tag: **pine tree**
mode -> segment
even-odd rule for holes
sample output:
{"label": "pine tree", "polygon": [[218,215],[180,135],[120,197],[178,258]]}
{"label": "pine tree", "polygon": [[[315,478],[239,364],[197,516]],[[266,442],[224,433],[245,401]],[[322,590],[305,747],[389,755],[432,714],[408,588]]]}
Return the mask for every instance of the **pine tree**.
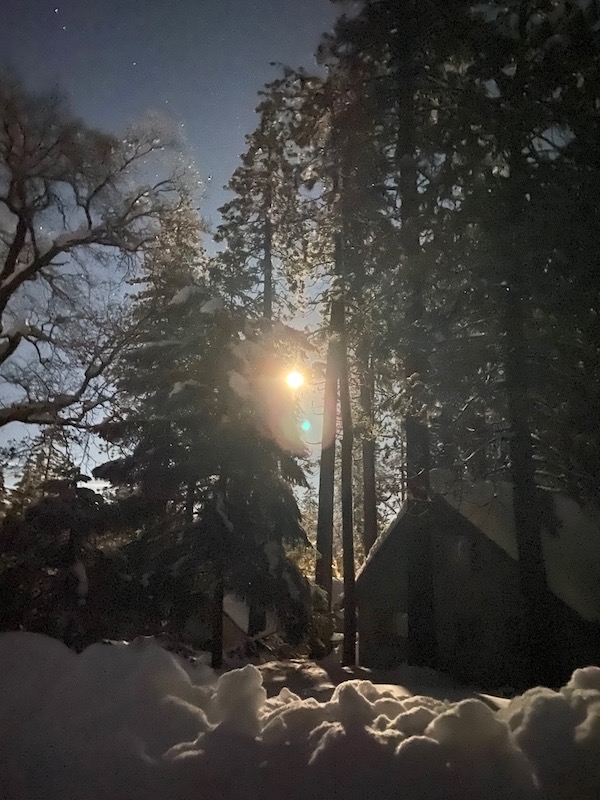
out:
{"label": "pine tree", "polygon": [[53,486],[63,482],[67,484],[74,485],[83,477],[75,464],[71,453],[72,435],[64,429],[54,427],[50,427],[44,430],[33,439],[28,447],[28,454],[24,462],[19,479],[11,493],[11,506],[22,508],[38,500]]}
{"label": "pine tree", "polygon": [[217,230],[216,239],[226,245],[214,264],[214,278],[229,296],[237,298],[246,306],[257,304],[257,312],[266,318],[281,317],[293,307],[289,289],[296,293],[302,286],[306,248],[302,243],[303,236],[308,234],[297,189],[303,164],[302,152],[295,141],[300,115],[297,109],[308,86],[313,79],[308,75],[285,68],[283,76],[270,83],[260,92],[262,99],[256,110],[259,115],[259,123],[255,131],[247,137],[247,149],[226,188],[236,195],[220,209],[223,220]]}
{"label": "pine tree", "polygon": [[[532,680],[543,680],[551,686],[559,679],[552,669],[554,647],[541,539],[543,528],[533,434],[536,421],[534,398],[553,388],[539,371],[537,385],[532,383],[531,364],[535,362],[535,327],[531,315],[536,307],[544,314],[550,311],[548,290],[556,280],[570,282],[570,263],[556,266],[556,251],[561,252],[565,244],[541,238],[548,229],[548,208],[553,206],[552,196],[566,175],[573,188],[579,183],[579,169],[570,164],[567,141],[570,129],[586,130],[586,121],[599,128],[578,102],[573,105],[578,69],[585,73],[598,66],[598,48],[592,45],[588,22],[578,8],[557,5],[551,8],[535,3],[510,7],[510,16],[496,19],[495,40],[510,41],[509,60],[504,52],[482,63],[482,74],[496,81],[498,91],[490,113],[495,125],[493,140],[498,169],[491,195],[495,215],[483,218],[481,225],[498,252],[504,312],[506,386],[511,437],[509,441],[510,469],[514,490],[514,508],[522,592],[526,603],[525,621]],[[597,209],[582,205],[578,209],[586,225],[597,224]],[[562,347],[554,335],[546,345],[547,353]],[[587,147],[590,140],[587,136],[577,145]]]}
{"label": "pine tree", "polygon": [[[353,130],[347,137],[348,176],[342,191],[342,200],[351,211],[346,235],[348,298],[360,304],[354,322],[358,335],[354,348],[363,369],[362,412],[366,431],[374,431],[374,389],[372,373],[375,351],[381,361],[399,356],[405,373],[396,377],[396,386],[408,386],[404,432],[408,496],[422,500],[428,498],[429,444],[426,396],[428,377],[427,260],[423,253],[423,242],[431,239],[432,210],[439,201],[439,190],[423,176],[435,161],[422,108],[436,103],[441,92],[427,74],[435,58],[443,58],[449,46],[441,9],[430,3],[426,8],[410,2],[365,2],[358,14],[340,20],[333,35],[325,39],[321,57],[333,68],[344,99],[344,131]],[[425,602],[412,603],[414,660],[429,664],[433,658],[431,591],[425,593],[419,586],[419,598],[427,597]],[[373,543],[376,527],[376,492],[374,488],[374,440],[366,438],[363,444],[363,483],[366,488],[364,506],[370,529],[365,538],[365,549]],[[416,558],[426,558],[426,543],[423,550]],[[374,302],[365,308],[365,296]],[[453,31],[461,24],[458,17]]]}
{"label": "pine tree", "polygon": [[[155,537],[161,560],[172,558],[178,542],[187,542],[180,568],[208,570],[211,576],[216,637],[219,633],[222,598],[225,589],[264,603],[289,597],[285,575],[296,587],[297,614],[303,612],[303,585],[283,556],[282,540],[303,538],[296,502],[283,475],[302,483],[304,476],[293,455],[302,449],[279,364],[260,326],[256,327],[234,303],[227,305],[205,277],[205,261],[198,240],[199,224],[189,203],[166,222],[146,262],[145,274],[132,322],[136,332],[136,345],[122,359],[120,385],[124,404],[118,418],[101,427],[101,434],[123,448],[123,454],[96,470],[96,474],[129,491],[122,496],[122,507],[135,510],[147,536]],[[219,664],[221,643],[214,641],[214,665]]]}
{"label": "pine tree", "polygon": [[[399,412],[406,418],[405,431],[396,446],[402,449],[411,494],[426,498],[428,461],[471,478],[510,477],[514,485],[523,593],[526,600],[532,668],[551,661],[549,650],[545,578],[541,553],[542,487],[565,490],[575,497],[597,497],[598,443],[597,275],[598,201],[598,11],[591,3],[511,2],[505,4],[388,2],[367,2],[339,23],[321,48],[321,56],[330,73],[321,90],[321,128],[309,116],[304,135],[323,146],[332,94],[342,106],[352,166],[339,193],[332,191],[331,147],[317,163],[317,180],[323,184],[322,204],[329,215],[329,230],[335,230],[340,199],[351,204],[344,239],[344,319],[351,355],[357,355],[366,373],[374,366],[377,389],[365,392],[362,408],[369,428],[369,399],[378,398],[373,416],[388,417],[392,432]],[[323,530],[329,530],[329,502],[323,504]],[[327,478],[322,496],[331,499],[333,482]],[[325,535],[318,549],[328,552]],[[434,627],[425,614],[423,629]]]}

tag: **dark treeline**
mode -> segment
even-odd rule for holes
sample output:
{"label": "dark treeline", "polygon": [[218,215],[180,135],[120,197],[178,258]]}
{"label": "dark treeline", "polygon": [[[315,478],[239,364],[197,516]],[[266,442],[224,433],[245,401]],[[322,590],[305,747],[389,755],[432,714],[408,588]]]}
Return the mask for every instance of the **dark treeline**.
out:
{"label": "dark treeline", "polygon": [[[324,437],[317,532],[317,580],[329,592],[335,462],[333,435],[337,388],[341,418],[342,536],[346,549],[353,540],[352,521],[357,520],[365,550],[374,542],[377,502],[386,494],[427,498],[430,468],[443,467],[471,480],[504,479],[513,482],[515,526],[532,666],[553,663],[541,534],[548,517],[545,490],[563,492],[584,504],[597,504],[599,458],[598,417],[598,295],[599,19],[596,4],[584,2],[420,3],[377,0],[353,9],[322,42],[318,55],[326,77],[288,70],[265,91],[261,122],[231,187],[239,193],[238,205],[261,197],[253,215],[234,227],[231,253],[249,241],[258,244],[258,263],[273,263],[259,232],[269,230],[269,244],[276,239],[283,276],[303,253],[302,281],[328,277],[321,303],[328,341]],[[256,192],[265,158],[269,164],[267,194]],[[344,445],[354,434],[361,451],[360,465]],[[351,616],[352,576],[345,584],[347,618]],[[355,484],[356,510],[345,487]],[[351,478],[352,466],[359,466],[359,480]],[[374,491],[375,452],[379,485]],[[290,204],[289,186],[298,188]],[[278,136],[270,135],[276,119]]]}

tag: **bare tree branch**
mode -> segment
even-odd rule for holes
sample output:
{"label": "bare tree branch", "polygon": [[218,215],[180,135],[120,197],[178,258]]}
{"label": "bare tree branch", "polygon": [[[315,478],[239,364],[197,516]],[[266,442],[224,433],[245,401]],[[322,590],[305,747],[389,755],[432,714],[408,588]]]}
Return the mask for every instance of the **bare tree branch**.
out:
{"label": "bare tree branch", "polygon": [[[130,260],[154,238],[163,213],[178,201],[182,184],[175,160],[168,163],[168,150],[176,157],[175,136],[158,124],[139,128],[118,139],[87,127],[71,115],[59,99],[29,94],[15,82],[0,75],[0,379],[9,390],[4,409],[0,398],[0,427],[12,422],[77,425],[112,397],[105,373],[127,340],[116,319],[127,295],[121,284],[126,280]],[[153,182],[147,183],[149,173],[156,176]]]}

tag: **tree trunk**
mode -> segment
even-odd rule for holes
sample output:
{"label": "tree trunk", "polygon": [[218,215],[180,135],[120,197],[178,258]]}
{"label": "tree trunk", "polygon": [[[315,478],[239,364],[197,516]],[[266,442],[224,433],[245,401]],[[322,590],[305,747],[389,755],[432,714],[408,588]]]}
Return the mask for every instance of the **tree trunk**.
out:
{"label": "tree trunk", "polygon": [[363,505],[363,543],[364,553],[366,557],[377,538],[377,502],[375,468],[375,459],[376,445],[373,432],[374,420],[373,406],[374,384],[373,367],[368,344],[366,341],[360,355],[361,365],[360,404],[365,427],[362,440]]}
{"label": "tree trunk", "polygon": [[331,306],[330,327],[326,366],[324,398],[323,428],[321,449],[316,549],[317,555],[315,578],[317,585],[326,592],[330,611],[332,598],[333,520],[335,473],[335,457],[337,418],[337,405],[339,362],[339,346],[335,338],[339,336],[339,323],[343,308],[340,300],[334,299]]}
{"label": "tree trunk", "polygon": [[341,489],[342,523],[344,604],[344,632],[342,665],[353,666],[356,662],[356,635],[357,629],[354,552],[353,503],[353,486],[352,482],[353,462],[353,428],[346,345],[345,338],[341,349],[340,378],[340,406],[342,426],[341,463]]}
{"label": "tree trunk", "polygon": [[[510,176],[505,203],[506,219],[496,238],[498,252],[503,253],[507,265],[504,292],[505,373],[509,421],[511,432],[509,443],[510,469],[513,486],[513,512],[518,556],[519,580],[524,605],[522,623],[528,665],[528,682],[533,685],[540,682],[550,686],[560,685],[561,681],[558,653],[553,641],[552,620],[543,551],[540,506],[535,478],[535,467],[530,424],[531,411],[529,393],[528,356],[523,299],[527,291],[527,265],[519,259],[519,231],[526,202],[528,168],[523,153],[524,136],[521,128],[522,118],[518,106],[516,114],[504,122],[508,127],[508,158]],[[521,2],[519,27],[522,51],[514,77],[513,91],[518,103],[524,94],[525,76],[522,68],[526,51],[527,4]]]}
{"label": "tree trunk", "polygon": [[[269,186],[266,193],[263,244],[263,318],[271,322],[273,311],[273,296],[274,292],[273,283],[272,248],[272,225],[270,217],[271,203],[271,190]],[[266,609],[255,602],[249,602],[248,628],[247,632],[249,636],[255,636],[266,628]]]}
{"label": "tree trunk", "polygon": [[441,409],[438,421],[439,443],[439,449],[438,462],[439,466],[445,469],[451,470],[456,467],[458,456],[454,440],[452,428],[452,419],[448,409],[445,407]]}
{"label": "tree trunk", "polygon": [[[401,240],[404,252],[409,298],[405,319],[408,340],[405,356],[405,378],[408,384],[413,386],[413,407],[405,417],[406,494],[408,502],[426,502],[429,495],[430,448],[428,424],[421,411],[418,385],[427,383],[428,362],[421,324],[424,314],[424,278],[420,256],[420,202],[418,188],[415,102],[416,82],[416,49],[418,45],[418,7],[414,2],[404,5],[398,4],[398,24],[406,35],[396,40],[395,57],[397,65],[398,107],[399,118],[396,159],[398,170],[398,187],[401,203]],[[413,663],[431,665],[435,663],[436,641],[436,624],[434,612],[431,550],[428,532],[424,531],[409,547],[408,581],[408,599],[409,655]]]}
{"label": "tree trunk", "polygon": [[186,491],[184,515],[185,521],[188,524],[192,524],[194,517],[194,509],[196,490],[196,482],[192,480],[187,483]]}
{"label": "tree trunk", "polygon": [[260,605],[256,603],[252,603],[249,607],[248,628],[248,635],[252,637],[255,636],[265,630],[266,624],[266,610]]}
{"label": "tree trunk", "polygon": [[[230,560],[232,551],[230,538],[233,532],[233,528],[227,517],[224,502],[227,486],[227,479],[225,475],[220,474],[210,509],[215,534],[220,533],[221,541],[221,550],[215,553],[214,567],[216,576],[212,599],[212,629],[211,652],[211,665],[213,669],[221,668],[223,661],[223,604],[225,589],[225,565]],[[218,541],[219,537],[215,535],[215,540]]]}
{"label": "tree trunk", "polygon": [[212,604],[212,629],[211,652],[211,665],[213,669],[221,669],[223,662],[223,613],[224,583],[222,573],[218,578],[213,591]]}
{"label": "tree trunk", "polygon": [[[422,345],[422,336],[419,330],[424,314],[424,280],[419,267],[420,246],[417,216],[419,212],[416,182],[416,168],[414,156],[403,156],[401,169],[402,177],[400,182],[402,197],[402,240],[406,258],[410,296],[405,318],[409,338],[405,358],[405,379],[410,384],[426,384],[428,370],[428,360]],[[427,500],[429,493],[430,447],[427,420],[422,418],[414,408],[405,416],[406,468],[406,492],[409,499]],[[416,399],[415,405],[419,404],[420,389],[415,389]]]}
{"label": "tree trunk", "polygon": [[520,588],[524,602],[523,629],[528,659],[528,681],[532,684],[539,682],[552,686],[561,684],[556,649],[553,645],[552,622],[542,544],[542,537],[531,433],[529,428],[530,410],[527,371],[527,347],[524,325],[524,314],[516,268],[505,297],[505,329],[506,343],[505,362],[508,414],[511,431],[509,447],[513,488],[513,508],[519,565]]}
{"label": "tree trunk", "polygon": [[430,466],[429,431],[425,422],[420,420],[411,414],[407,414],[405,420],[405,446],[407,475],[406,480],[406,494],[409,499],[427,500],[429,493],[429,472]]}
{"label": "tree trunk", "polygon": [[269,210],[267,210],[264,223],[264,241],[263,246],[264,250],[263,269],[263,279],[264,283],[263,296],[263,315],[265,319],[272,320],[273,304],[273,277],[272,254],[272,225],[269,214]]}
{"label": "tree trunk", "polygon": [[[420,260],[420,206],[417,168],[415,103],[416,81],[416,66],[410,52],[399,50],[395,53],[398,65],[398,100],[399,118],[396,159],[398,170],[398,189],[401,201],[401,241],[404,252],[409,298],[405,316],[408,339],[405,357],[405,378],[410,382],[417,374],[421,383],[425,383],[428,370],[428,359],[424,349],[420,327],[424,314],[424,280]],[[407,414],[405,425],[406,446],[407,498],[426,499],[429,491],[429,433],[426,421],[413,410]],[[414,38],[418,29],[415,4],[410,4],[404,8],[399,8],[399,25],[408,33],[412,29]],[[416,48],[417,42],[413,41],[412,45]]]}
{"label": "tree trunk", "polygon": [[[431,667],[435,666],[437,651],[436,625],[434,599],[434,585],[432,569],[431,534],[429,526],[415,526],[408,541],[407,568],[407,612],[409,627],[409,634],[407,644],[408,663]],[[425,518],[428,501],[416,501],[412,505],[408,513]]]}

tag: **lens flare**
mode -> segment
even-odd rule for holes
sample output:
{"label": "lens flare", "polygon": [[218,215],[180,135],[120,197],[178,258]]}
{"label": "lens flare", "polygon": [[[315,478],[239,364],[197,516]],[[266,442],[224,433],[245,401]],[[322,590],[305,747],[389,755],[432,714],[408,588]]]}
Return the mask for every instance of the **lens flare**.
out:
{"label": "lens flare", "polygon": [[312,428],[311,424],[308,420],[304,420],[301,424],[301,430],[304,432],[309,432]]}
{"label": "lens flare", "polygon": [[297,389],[301,387],[304,382],[304,376],[300,373],[296,371],[292,371],[286,376],[286,381],[289,387],[293,389]]}

